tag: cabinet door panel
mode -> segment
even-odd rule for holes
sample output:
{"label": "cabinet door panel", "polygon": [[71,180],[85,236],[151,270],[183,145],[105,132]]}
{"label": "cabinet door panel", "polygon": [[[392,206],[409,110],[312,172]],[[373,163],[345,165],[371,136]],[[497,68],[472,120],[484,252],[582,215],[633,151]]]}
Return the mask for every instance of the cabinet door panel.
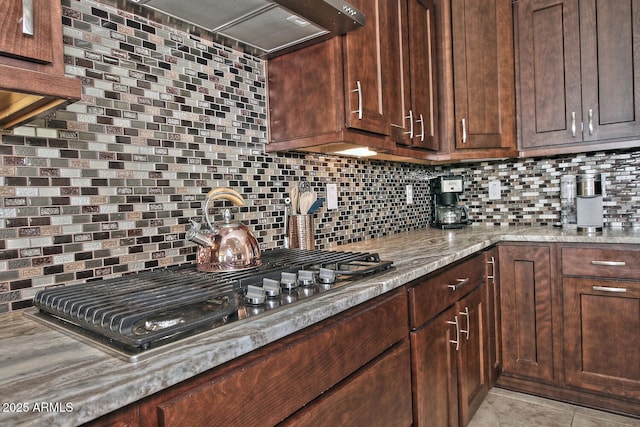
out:
{"label": "cabinet door panel", "polygon": [[458,425],[457,354],[455,342],[457,338],[456,326],[448,323],[460,318],[453,307],[438,316],[431,322],[422,328],[411,333],[411,345],[414,398],[414,422],[417,427],[426,426],[453,427]]}
{"label": "cabinet door panel", "polygon": [[390,134],[390,119],[386,114],[383,93],[384,78],[382,74],[389,71],[382,66],[387,63],[386,58],[389,54],[388,49],[388,25],[387,2],[378,0],[371,1],[361,0],[350,1],[354,6],[364,12],[367,18],[367,26],[344,35],[345,53],[345,97],[347,101],[346,110],[346,121],[347,127],[383,134]]}
{"label": "cabinet door panel", "polygon": [[413,122],[413,145],[418,147],[436,150],[440,147],[436,134],[437,112],[435,105],[435,74],[434,70],[435,48],[434,4],[432,0],[410,0],[408,9],[409,13],[409,26],[411,85],[411,97]]}
{"label": "cabinet door panel", "polygon": [[578,142],[582,140],[581,128],[580,65],[580,53],[578,0],[547,0],[545,1],[524,1],[517,3],[519,67],[521,122],[521,143],[523,148],[533,148],[541,146]]}
{"label": "cabinet door panel", "polygon": [[640,399],[640,320],[640,283],[627,281],[611,281],[598,279],[572,278],[563,279],[564,309],[565,376],[567,383],[574,386],[636,399]]}
{"label": "cabinet door panel", "polygon": [[488,336],[487,304],[485,286],[484,284],[457,303],[458,313],[461,323],[460,327],[463,332],[461,338],[461,349],[458,354],[459,362],[458,378],[460,402],[460,415],[461,425],[467,425],[470,420],[487,395],[489,390]]}
{"label": "cabinet door panel", "polygon": [[640,63],[640,0],[621,0],[613,2],[598,0],[582,1],[580,10],[582,49],[584,140],[595,140],[640,135]]}
{"label": "cabinet door panel", "polygon": [[33,0],[33,35],[23,35],[23,3],[19,0],[0,0],[0,44],[0,55],[4,55],[16,57],[43,63],[51,63],[53,60],[51,0]]}
{"label": "cabinet door panel", "polygon": [[515,145],[513,53],[512,24],[512,10],[510,1],[498,0],[452,0],[452,11],[453,60],[456,136],[456,149],[501,148]]}
{"label": "cabinet door panel", "polygon": [[553,380],[553,356],[551,302],[551,248],[543,246],[500,246],[499,251],[500,260],[501,296],[501,328],[503,367],[505,373],[551,381]]}
{"label": "cabinet door panel", "polygon": [[271,59],[267,64],[269,81],[270,132],[271,140],[280,141],[293,137],[307,137],[338,132],[344,124],[343,105],[341,96],[336,98],[335,94],[342,94],[343,88],[342,63],[342,50],[339,37],[332,40],[310,46],[292,53]]}

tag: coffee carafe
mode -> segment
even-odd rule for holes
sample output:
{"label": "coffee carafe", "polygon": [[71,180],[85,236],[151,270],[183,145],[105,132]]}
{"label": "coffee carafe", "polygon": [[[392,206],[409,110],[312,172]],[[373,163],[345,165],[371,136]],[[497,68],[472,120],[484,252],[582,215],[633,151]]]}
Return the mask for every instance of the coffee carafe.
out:
{"label": "coffee carafe", "polygon": [[459,195],[463,193],[464,185],[462,176],[458,175],[451,176],[440,176],[432,179],[430,183],[433,201],[432,227],[444,229],[461,228],[469,224],[468,210],[466,206],[459,204]]}

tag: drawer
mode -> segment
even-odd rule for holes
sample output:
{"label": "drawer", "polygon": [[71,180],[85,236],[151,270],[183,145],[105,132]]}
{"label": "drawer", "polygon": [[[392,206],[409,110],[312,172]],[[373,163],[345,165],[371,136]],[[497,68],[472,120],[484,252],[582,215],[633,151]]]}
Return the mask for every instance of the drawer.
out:
{"label": "drawer", "polygon": [[482,283],[484,279],[484,257],[477,255],[451,267],[445,267],[442,272],[427,278],[409,289],[409,301],[410,325],[412,329],[416,329],[430,320],[470,292]]}
{"label": "drawer", "polygon": [[602,245],[600,246],[581,247],[579,246],[565,246],[561,247],[561,265],[563,275],[602,277],[629,279],[640,279],[640,245]]}

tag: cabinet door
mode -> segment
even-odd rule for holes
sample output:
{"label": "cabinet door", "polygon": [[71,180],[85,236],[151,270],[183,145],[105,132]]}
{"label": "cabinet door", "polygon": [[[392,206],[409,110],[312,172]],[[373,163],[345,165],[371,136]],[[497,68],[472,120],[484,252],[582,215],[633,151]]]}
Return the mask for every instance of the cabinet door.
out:
{"label": "cabinet door", "polygon": [[580,142],[582,138],[581,125],[581,102],[579,18],[578,0],[523,0],[516,4],[518,38],[519,72],[519,101],[520,111],[521,145],[524,149],[545,146]]}
{"label": "cabinet door", "polygon": [[613,2],[604,0],[588,0],[580,2],[580,29],[582,49],[582,80],[584,140],[588,141],[635,136],[640,135],[640,0],[617,0]]}
{"label": "cabinet door", "polygon": [[383,95],[384,83],[387,79],[383,74],[389,72],[386,66],[390,54],[388,50],[389,34],[388,16],[387,9],[389,2],[383,1],[355,0],[350,2],[366,14],[367,23],[365,27],[348,33],[344,37],[344,72],[345,76],[346,122],[346,127],[387,135],[390,131],[390,120],[385,109],[385,104]]}
{"label": "cabinet door", "polygon": [[342,51],[340,38],[334,38],[279,57],[274,58],[268,61],[270,124],[270,140],[276,142],[285,141],[291,138],[311,138],[320,135],[329,135],[333,138],[344,126],[344,103],[341,96],[343,92]]}
{"label": "cabinet door", "polygon": [[409,122],[409,136],[413,146],[434,150],[438,150],[439,144],[436,133],[437,111],[435,104],[435,74],[434,70],[435,54],[435,43],[434,4],[433,0],[408,0],[408,11],[410,54],[409,58],[411,90],[411,106],[407,114]]}
{"label": "cabinet door", "polygon": [[459,330],[453,322],[460,322],[455,305],[438,316],[425,326],[411,333],[411,349],[412,359],[414,418],[415,426],[457,427],[459,425],[458,410],[457,369],[457,349],[460,345]]}
{"label": "cabinet door", "polygon": [[[42,63],[51,63],[53,59],[52,18],[51,14],[54,9],[50,0],[33,0],[31,13],[23,8],[23,2],[19,0],[0,0],[0,45],[0,55],[5,55]],[[32,34],[24,34],[23,29],[24,14],[31,15],[33,20]]]}
{"label": "cabinet door", "polygon": [[500,328],[501,321],[500,300],[500,286],[498,249],[495,247],[485,252],[486,270],[485,276],[486,280],[486,288],[488,309],[489,313],[488,317],[489,339],[489,365],[491,369],[490,374],[490,385],[494,385],[502,369],[501,358],[501,351]]}
{"label": "cabinet door", "polygon": [[551,265],[551,248],[547,246],[514,246],[499,246],[500,267],[501,333],[503,372],[515,376],[521,376],[549,381],[553,380],[552,312]]}
{"label": "cabinet door", "polygon": [[489,389],[489,376],[488,341],[487,296],[485,290],[486,286],[484,284],[456,304],[458,312],[461,344],[458,354],[458,369],[459,413],[461,425],[466,426],[488,393]]}
{"label": "cabinet door", "polygon": [[640,331],[640,282],[565,277],[563,281],[564,323],[564,353],[565,379],[567,384],[581,388],[640,400]]}
{"label": "cabinet door", "polygon": [[456,149],[471,149],[515,147],[515,110],[512,9],[511,0],[452,0],[452,21],[455,118]]}

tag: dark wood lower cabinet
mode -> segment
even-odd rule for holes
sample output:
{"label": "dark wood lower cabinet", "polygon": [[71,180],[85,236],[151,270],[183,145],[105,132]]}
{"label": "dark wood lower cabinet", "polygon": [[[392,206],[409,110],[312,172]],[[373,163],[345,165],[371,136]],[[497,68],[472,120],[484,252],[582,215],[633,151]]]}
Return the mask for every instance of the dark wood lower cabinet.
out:
{"label": "dark wood lower cabinet", "polygon": [[496,382],[499,386],[618,413],[640,417],[640,293],[638,245],[594,244],[511,244],[499,245],[500,269],[502,374]]}
{"label": "dark wood lower cabinet", "polygon": [[565,381],[569,385],[598,392],[607,393],[640,400],[640,282],[605,280],[589,278],[565,277],[563,281],[564,307],[564,357]]}
{"label": "dark wood lower cabinet", "polygon": [[458,411],[457,364],[456,344],[451,341],[457,341],[456,325],[452,323],[457,315],[456,307],[451,307],[422,328],[411,333],[411,337],[414,385],[414,417],[416,426],[442,426],[457,427],[459,423]]}
{"label": "dark wood lower cabinet", "polygon": [[[414,420],[416,426],[452,427],[466,426],[488,393],[490,382],[489,346],[491,341],[488,325],[488,293],[484,282],[483,257],[475,256],[415,286],[410,292],[410,304],[413,321],[426,318],[419,312],[431,312],[440,307],[442,312],[411,332]],[[452,296],[462,289],[462,296],[450,306],[443,305],[444,299],[431,299],[429,290],[436,292],[444,286]]]}
{"label": "dark wood lower cabinet", "polygon": [[554,362],[552,316],[552,248],[547,245],[505,245],[499,247],[501,285],[500,290],[502,355],[503,374],[548,381],[554,381]]}
{"label": "dark wood lower cabinet", "polygon": [[458,310],[460,333],[460,350],[458,354],[458,387],[460,402],[459,410],[461,425],[466,426],[469,422],[487,395],[490,387],[489,380],[490,376],[489,355],[489,341],[487,311],[487,302],[485,289],[486,285],[485,283],[456,304]]}

